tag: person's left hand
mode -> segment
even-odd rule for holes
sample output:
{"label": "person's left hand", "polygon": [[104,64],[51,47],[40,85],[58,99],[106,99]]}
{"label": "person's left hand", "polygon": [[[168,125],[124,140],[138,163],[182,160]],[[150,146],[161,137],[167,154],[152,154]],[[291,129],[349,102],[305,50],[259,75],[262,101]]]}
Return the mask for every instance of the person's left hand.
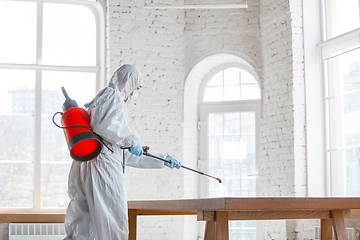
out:
{"label": "person's left hand", "polygon": [[139,142],[137,145],[132,147],[132,148],[129,149],[129,152],[137,156],[139,156],[143,155],[143,151],[142,146]]}
{"label": "person's left hand", "polygon": [[178,169],[181,167],[181,163],[171,156],[168,155],[164,158],[167,160],[171,161],[171,163],[165,162],[164,161],[164,165],[170,168],[174,168],[174,167]]}

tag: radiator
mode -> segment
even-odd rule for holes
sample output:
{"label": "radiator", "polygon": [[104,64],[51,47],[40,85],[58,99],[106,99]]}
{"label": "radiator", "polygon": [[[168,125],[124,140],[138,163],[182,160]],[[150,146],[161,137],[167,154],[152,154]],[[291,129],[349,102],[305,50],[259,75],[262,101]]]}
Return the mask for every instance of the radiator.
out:
{"label": "radiator", "polygon": [[64,227],[64,223],[41,223],[37,224],[31,223],[9,223],[9,240],[62,240],[66,236]]}

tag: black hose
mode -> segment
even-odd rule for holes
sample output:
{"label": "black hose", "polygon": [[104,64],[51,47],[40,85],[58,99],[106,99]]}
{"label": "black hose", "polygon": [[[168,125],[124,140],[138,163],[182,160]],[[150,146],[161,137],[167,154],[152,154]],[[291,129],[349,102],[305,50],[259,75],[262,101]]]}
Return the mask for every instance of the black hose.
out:
{"label": "black hose", "polygon": [[96,135],[100,138],[100,142],[109,150],[113,153],[114,151],[108,146],[105,143],[102,137],[93,131],[93,129],[87,126],[78,125],[78,126],[63,127],[58,125],[55,121],[54,119],[57,114],[62,114],[60,115],[64,114],[61,112],[57,112],[53,115],[52,120],[55,126],[59,127],[57,128],[66,129],[76,128],[80,127],[85,128],[90,130]]}
{"label": "black hose", "polygon": [[92,130],[92,128],[85,126],[80,126],[82,125],[76,126],[65,127],[59,126],[57,123],[56,124],[54,119],[57,114],[61,114],[61,115],[64,113],[60,112],[56,112],[53,116],[52,120],[55,126],[57,126],[59,128],[64,129],[68,129],[80,127],[90,129],[88,130]]}

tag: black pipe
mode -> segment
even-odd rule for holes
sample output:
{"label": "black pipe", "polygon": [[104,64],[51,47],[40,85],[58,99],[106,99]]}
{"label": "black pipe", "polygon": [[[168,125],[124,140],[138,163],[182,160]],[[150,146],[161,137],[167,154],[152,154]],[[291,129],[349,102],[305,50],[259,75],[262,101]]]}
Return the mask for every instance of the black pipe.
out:
{"label": "black pipe", "polygon": [[[143,153],[144,155],[152,157],[165,162],[171,163],[171,161],[169,160],[158,157],[148,152],[149,148],[150,147],[144,146],[143,149]],[[219,178],[217,178],[213,176],[206,174],[205,173],[188,167],[181,165],[181,167],[194,172],[202,175],[206,175],[205,176],[213,178],[219,181],[219,183],[222,183],[222,180]]]}

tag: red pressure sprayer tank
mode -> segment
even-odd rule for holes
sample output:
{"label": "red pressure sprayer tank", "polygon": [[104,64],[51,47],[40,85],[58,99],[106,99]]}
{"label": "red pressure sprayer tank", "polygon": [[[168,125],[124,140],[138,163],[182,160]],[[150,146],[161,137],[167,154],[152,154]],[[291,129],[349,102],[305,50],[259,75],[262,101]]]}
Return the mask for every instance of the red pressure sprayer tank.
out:
{"label": "red pressure sprayer tank", "polygon": [[90,118],[88,114],[85,109],[78,107],[77,103],[69,97],[67,93],[63,87],[61,88],[66,99],[63,105],[63,112],[61,119],[62,127],[68,146],[72,159],[79,161],[86,161],[90,160],[94,158],[100,153],[102,146],[100,137],[94,133],[90,126]]}

